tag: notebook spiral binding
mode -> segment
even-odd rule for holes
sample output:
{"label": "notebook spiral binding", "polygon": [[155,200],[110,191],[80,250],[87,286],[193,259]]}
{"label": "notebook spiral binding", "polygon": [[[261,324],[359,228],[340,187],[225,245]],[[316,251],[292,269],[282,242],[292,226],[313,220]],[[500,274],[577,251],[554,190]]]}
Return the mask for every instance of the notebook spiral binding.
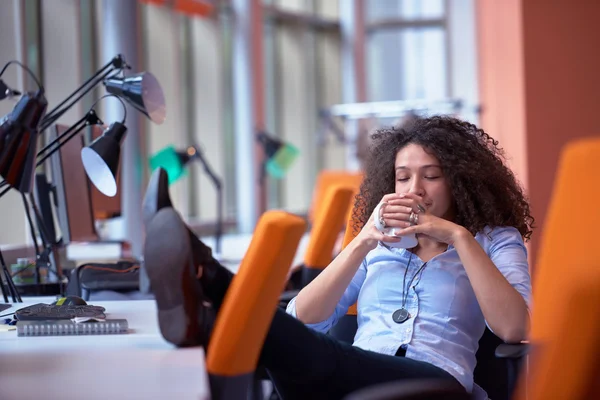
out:
{"label": "notebook spiral binding", "polygon": [[17,321],[17,336],[61,336],[84,335],[99,335],[122,334],[128,333],[128,323],[126,319],[114,319],[102,321],[76,323],[70,320],[38,321]]}

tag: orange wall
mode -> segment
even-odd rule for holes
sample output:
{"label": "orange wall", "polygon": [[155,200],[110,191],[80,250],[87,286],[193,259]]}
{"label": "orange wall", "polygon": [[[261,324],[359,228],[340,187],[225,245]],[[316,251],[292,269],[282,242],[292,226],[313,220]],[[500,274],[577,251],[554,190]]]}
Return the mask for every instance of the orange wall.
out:
{"label": "orange wall", "polygon": [[484,0],[477,3],[477,18],[480,96],[482,105],[481,122],[483,128],[491,135],[498,140],[506,152],[509,164],[523,185],[527,186],[526,139],[524,70],[521,15],[521,0]]}
{"label": "orange wall", "polygon": [[[600,25],[597,21],[600,14],[600,0],[481,0],[477,3],[480,95],[483,108],[482,125],[485,130],[500,141],[510,158],[509,163],[528,191],[537,227],[530,247],[532,260],[534,262],[553,183],[559,153],[564,144],[575,138],[600,134],[600,53],[597,49],[600,38]],[[573,210],[575,216],[579,210]]]}

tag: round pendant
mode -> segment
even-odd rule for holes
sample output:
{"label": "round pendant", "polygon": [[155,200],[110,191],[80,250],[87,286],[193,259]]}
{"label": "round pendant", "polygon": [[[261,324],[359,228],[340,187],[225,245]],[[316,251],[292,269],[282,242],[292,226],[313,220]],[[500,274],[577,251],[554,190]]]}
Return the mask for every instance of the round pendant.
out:
{"label": "round pendant", "polygon": [[397,310],[393,313],[392,318],[394,322],[399,324],[403,323],[410,318],[410,313],[404,308],[402,308]]}

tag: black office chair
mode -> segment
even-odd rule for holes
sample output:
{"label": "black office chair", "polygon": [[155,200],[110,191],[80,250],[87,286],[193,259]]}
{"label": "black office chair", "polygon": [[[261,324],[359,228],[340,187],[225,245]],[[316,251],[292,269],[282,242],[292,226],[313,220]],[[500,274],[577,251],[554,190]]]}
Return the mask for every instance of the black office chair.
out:
{"label": "black office chair", "polygon": [[72,270],[67,290],[67,295],[75,295],[81,297],[86,301],[90,300],[90,295],[94,292],[107,290],[117,292],[126,293],[139,290],[139,263],[128,261],[122,261],[115,263],[89,263],[83,264]]}
{"label": "black office chair", "polygon": [[[479,348],[476,354],[477,363],[474,373],[474,382],[485,390],[491,400],[510,400],[515,387],[522,361],[527,352],[527,344],[506,344],[487,328],[479,342]],[[459,392],[442,382],[432,380],[427,382],[423,381],[392,382],[363,389],[348,396],[348,400],[393,400],[442,399],[467,399],[471,397],[467,394]],[[357,330],[357,316],[346,314],[328,333],[341,341],[352,344]],[[276,378],[271,380],[279,398],[283,400],[294,398],[294,394],[285,392],[285,387],[277,384]]]}

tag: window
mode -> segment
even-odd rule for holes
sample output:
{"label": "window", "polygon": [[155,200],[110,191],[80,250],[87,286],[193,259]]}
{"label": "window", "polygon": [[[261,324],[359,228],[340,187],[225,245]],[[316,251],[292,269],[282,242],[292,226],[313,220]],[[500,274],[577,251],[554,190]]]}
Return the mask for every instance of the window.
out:
{"label": "window", "polygon": [[368,101],[385,101],[415,99],[442,99],[450,96],[448,73],[448,33],[446,27],[446,14],[443,0],[383,0],[385,1],[366,2],[367,23],[365,28],[367,36],[367,85]]}

